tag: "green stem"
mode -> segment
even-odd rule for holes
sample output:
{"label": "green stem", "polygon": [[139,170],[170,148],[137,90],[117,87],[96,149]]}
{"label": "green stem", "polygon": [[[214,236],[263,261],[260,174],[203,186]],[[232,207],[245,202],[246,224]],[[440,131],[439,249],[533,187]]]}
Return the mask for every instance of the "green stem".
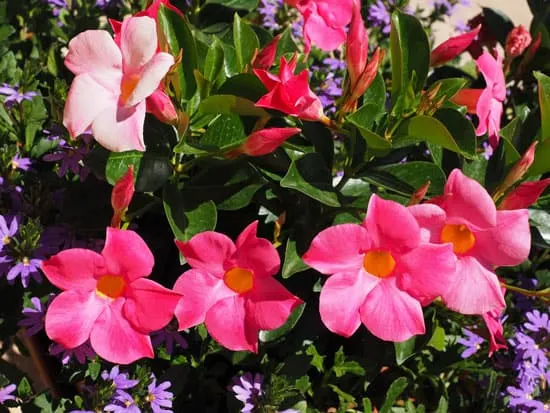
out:
{"label": "green stem", "polygon": [[527,290],[522,288],[513,286],[503,283],[500,284],[505,288],[510,291],[516,292],[526,296],[533,297],[540,297],[544,298],[546,297],[550,297],[550,288],[546,288],[542,290],[536,291]]}

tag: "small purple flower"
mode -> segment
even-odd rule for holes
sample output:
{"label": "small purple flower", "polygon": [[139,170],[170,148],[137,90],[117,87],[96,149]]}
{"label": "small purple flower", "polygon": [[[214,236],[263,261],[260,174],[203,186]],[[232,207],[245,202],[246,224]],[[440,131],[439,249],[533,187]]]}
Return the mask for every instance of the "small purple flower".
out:
{"label": "small purple flower", "polygon": [[483,155],[486,160],[489,160],[493,154],[493,149],[489,144],[488,142],[483,142],[482,147],[483,145],[484,152],[483,150]]}
{"label": "small purple flower", "polygon": [[535,332],[540,332],[545,331],[550,334],[550,319],[548,313],[542,313],[536,309],[531,312],[527,312],[525,315],[529,321],[523,324],[526,329]]}
{"label": "small purple flower", "polygon": [[545,351],[539,347],[539,346],[533,338],[527,335],[520,332],[517,332],[513,339],[510,340],[510,342],[521,355],[521,358],[524,360],[530,359],[533,364],[538,365],[543,368],[548,365],[548,360],[546,356]]}
{"label": "small purple flower", "polygon": [[471,30],[470,26],[463,20],[458,20],[455,24],[454,28],[456,32],[460,33],[465,33]]}
{"label": "small purple flower", "polygon": [[450,16],[453,12],[454,8],[454,5],[448,0],[432,0],[431,2],[431,6],[433,7],[435,11],[444,15]]}
{"label": "small purple flower", "polygon": [[263,376],[260,374],[251,375],[253,374],[248,372],[241,376],[233,378],[233,384],[229,387],[234,393],[236,398],[245,404],[241,411],[243,413],[251,413],[260,403],[261,398],[264,394],[263,387]]}
{"label": "small purple flower", "polygon": [[114,7],[120,5],[121,1],[122,0],[96,0],[96,7],[100,8],[101,9],[113,8]]}
{"label": "small purple flower", "polygon": [[25,307],[22,311],[24,318],[20,321],[19,321],[18,325],[26,328],[26,335],[31,336],[36,334],[44,329],[44,319],[47,307],[53,298],[55,294],[50,294],[46,303],[42,305],[42,303],[38,297],[31,297],[31,303],[32,303],[31,307]]}
{"label": "small purple flower", "polygon": [[478,335],[467,329],[463,328],[462,330],[466,337],[458,339],[457,342],[465,346],[467,348],[462,352],[461,357],[464,359],[468,358],[481,349],[481,345],[484,341],[484,339]]}
{"label": "small purple flower", "polygon": [[26,100],[31,101],[33,97],[37,96],[38,94],[37,92],[29,91],[30,92],[20,93],[19,90],[19,85],[10,86],[10,85],[4,82],[0,88],[0,95],[6,96],[4,103],[7,108],[9,109],[15,105],[16,103],[19,104]]}
{"label": "small purple flower", "polygon": [[156,383],[156,379],[153,374],[152,378],[152,382],[148,386],[148,394],[145,399],[147,401],[150,403],[153,413],[172,412],[172,410],[168,410],[163,408],[172,408],[173,393],[166,391],[171,385],[171,382],[167,381],[162,382],[157,387]]}
{"label": "small purple flower", "polygon": [[68,3],[64,0],[45,0],[45,1],[48,5],[52,6],[52,14],[57,17],[63,10],[68,8]]}
{"label": "small purple flower", "polygon": [[11,240],[16,234],[18,230],[18,221],[16,217],[13,217],[8,228],[8,224],[4,216],[0,216],[0,251],[2,251],[5,245],[10,244]]}
{"label": "small purple flower", "polygon": [[382,33],[387,34],[391,31],[391,16],[389,11],[386,6],[381,0],[377,0],[375,3],[368,8],[367,19],[371,26],[378,27],[381,29]]}
{"label": "small purple flower", "polygon": [[346,68],[346,64],[344,60],[339,59],[330,57],[326,57],[322,62],[325,67],[331,71],[344,71]]}
{"label": "small purple flower", "polygon": [[544,403],[538,400],[534,400],[529,403],[529,406],[532,410],[531,409],[529,413],[546,413],[550,412],[550,402],[546,403]]}
{"label": "small purple flower", "polygon": [[101,378],[106,381],[112,381],[112,385],[117,389],[129,389],[136,386],[139,382],[139,380],[130,380],[127,373],[120,373],[119,365],[115,365],[110,372],[102,371]]}
{"label": "small purple flower", "polygon": [[94,351],[91,347],[88,341],[83,344],[73,349],[67,349],[59,343],[52,343],[49,348],[50,354],[54,355],[59,356],[63,365],[68,364],[72,359],[76,359],[79,364],[85,364],[87,360],[93,359],[96,355]]}
{"label": "small purple flower", "polygon": [[0,388],[0,404],[4,404],[6,400],[14,400],[16,399],[15,395],[11,394],[12,393],[16,390],[16,385],[14,384],[10,384],[10,385]]}
{"label": "small purple flower", "polygon": [[276,31],[280,29],[281,27],[277,21],[277,14],[283,5],[283,0],[260,0],[260,7],[258,7],[258,12],[262,18],[262,22],[264,27],[269,30]]}
{"label": "small purple flower", "polygon": [[81,139],[77,146],[72,145],[65,142],[59,146],[56,152],[43,156],[43,159],[48,162],[59,162],[59,168],[56,174],[60,177],[66,176],[69,171],[79,176],[81,181],[84,181],[87,177],[89,173],[89,169],[84,166],[83,160],[90,150],[89,145],[92,139],[91,135],[84,134],[80,137]]}
{"label": "small purple flower", "polygon": [[164,343],[166,350],[168,354],[172,355],[174,350],[175,345],[179,345],[180,347],[185,349],[189,347],[186,338],[182,337],[180,333],[172,330],[168,328],[165,328],[151,333],[152,345],[155,347],[162,345]]}
{"label": "small purple flower", "polygon": [[10,269],[7,274],[7,279],[10,284],[14,283],[16,278],[19,277],[24,288],[28,287],[30,279],[34,279],[36,282],[41,283],[42,281],[42,276],[40,272],[40,266],[42,262],[42,259],[24,257],[13,266]]}
{"label": "small purple flower", "polygon": [[533,387],[522,387],[518,388],[510,386],[506,390],[510,397],[509,400],[509,406],[511,407],[528,406],[532,402],[533,398],[532,391],[533,393]]}
{"label": "small purple flower", "polygon": [[109,404],[104,407],[104,411],[107,411],[117,413],[141,413],[141,411],[135,402],[134,398],[129,394],[121,390],[122,391],[118,391],[113,403]]}
{"label": "small purple flower", "polygon": [[60,126],[56,124],[52,124],[49,128],[50,129],[45,129],[42,131],[45,136],[46,134],[45,138],[51,141],[57,141],[59,145],[65,145],[66,141],[63,138],[64,129]]}
{"label": "small purple flower", "polygon": [[11,165],[12,169],[19,169],[24,171],[28,171],[30,168],[32,164],[32,160],[29,158],[25,158],[21,157],[19,152],[17,152],[11,161]]}

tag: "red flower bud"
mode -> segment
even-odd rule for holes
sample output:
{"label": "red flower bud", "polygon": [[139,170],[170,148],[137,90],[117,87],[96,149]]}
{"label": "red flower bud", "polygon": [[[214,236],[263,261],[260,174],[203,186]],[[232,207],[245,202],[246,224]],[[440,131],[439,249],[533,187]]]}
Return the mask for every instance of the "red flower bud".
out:
{"label": "red flower bud", "polygon": [[291,137],[301,132],[301,129],[297,128],[266,128],[252,133],[238,151],[251,156],[259,156],[268,154],[276,150],[285,141]]}
{"label": "red flower bud", "polygon": [[509,33],[506,39],[505,49],[507,55],[512,57],[516,57],[522,54],[529,45],[531,44],[532,38],[529,32],[522,24],[513,28]]}
{"label": "red flower bud", "polygon": [[127,209],[131,201],[135,191],[134,182],[134,166],[130,165],[126,173],[116,182],[112,191],[111,202],[114,212],[114,214],[111,222],[111,226],[117,228],[119,227],[123,216]]}
{"label": "red flower bud", "polygon": [[431,66],[435,67],[443,64],[453,59],[462,53],[469,47],[481,30],[481,25],[478,25],[475,29],[469,32],[450,38],[441,44],[431,52]]}
{"label": "red flower bud", "polygon": [[275,59],[278,45],[281,35],[279,34],[272,39],[264,48],[255,55],[252,61],[252,68],[258,69],[269,70],[273,66]]}
{"label": "red flower bud", "polygon": [[515,188],[507,194],[498,207],[501,210],[512,210],[528,208],[530,206],[535,203],[542,193],[550,184],[550,177],[539,181],[524,182]]}

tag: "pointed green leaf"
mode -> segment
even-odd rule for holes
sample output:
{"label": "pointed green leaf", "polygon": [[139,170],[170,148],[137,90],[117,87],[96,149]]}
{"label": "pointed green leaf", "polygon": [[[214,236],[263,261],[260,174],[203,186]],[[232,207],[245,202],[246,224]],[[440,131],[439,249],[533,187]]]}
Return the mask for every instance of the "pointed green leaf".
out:
{"label": "pointed green leaf", "polygon": [[245,66],[250,64],[251,61],[256,49],[260,48],[259,40],[256,34],[249,24],[241,20],[241,19],[237,13],[235,13],[233,27],[233,37],[239,71],[242,71]]}

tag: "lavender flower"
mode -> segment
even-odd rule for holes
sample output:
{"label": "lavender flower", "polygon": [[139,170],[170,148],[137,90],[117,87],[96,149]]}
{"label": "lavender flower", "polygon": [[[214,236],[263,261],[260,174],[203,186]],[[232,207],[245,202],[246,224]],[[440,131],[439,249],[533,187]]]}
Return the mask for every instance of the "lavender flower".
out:
{"label": "lavender flower", "polygon": [[11,394],[12,393],[16,390],[16,385],[14,384],[10,384],[10,385],[0,388],[0,404],[4,404],[6,400],[14,400],[16,399],[15,395]]}
{"label": "lavender flower", "polygon": [[114,402],[104,407],[104,411],[107,411],[117,413],[141,413],[141,411],[135,402],[134,398],[129,394],[123,391],[119,391],[115,397]]}
{"label": "lavender flower", "polygon": [[155,347],[162,345],[164,343],[167,352],[172,356],[174,349],[175,345],[179,345],[182,348],[187,348],[188,346],[187,340],[183,337],[182,337],[180,333],[169,328],[165,328],[151,333],[152,345]]}
{"label": "lavender flower", "polygon": [[489,160],[493,154],[493,150],[492,148],[487,141],[485,143],[484,141],[482,145],[484,150],[483,153],[483,155],[486,160]]}
{"label": "lavender flower", "polygon": [[117,389],[129,389],[136,386],[139,382],[139,380],[130,380],[127,373],[120,373],[120,369],[118,365],[114,366],[111,370],[112,371],[108,372],[106,370],[101,373],[101,378],[106,381],[112,381],[112,385]]}
{"label": "lavender flower", "polygon": [[45,129],[42,131],[45,136],[46,134],[45,138],[51,141],[57,141],[59,145],[65,145],[66,141],[63,138],[63,131],[64,131],[62,127],[56,124],[52,124],[49,129]]}
{"label": "lavender flower", "polygon": [[505,389],[510,397],[509,400],[509,406],[512,407],[527,406],[532,402],[533,398],[532,391],[533,393],[533,388],[528,386],[518,388],[510,386]]}
{"label": "lavender flower", "polygon": [[79,176],[81,181],[85,180],[89,173],[89,168],[84,167],[83,160],[90,150],[89,145],[93,139],[92,135],[84,134],[79,142],[78,146],[71,145],[65,142],[61,144],[56,152],[44,156],[43,159],[48,162],[59,162],[59,168],[56,174],[60,177],[66,176],[69,171]]}
{"label": "lavender flower", "polygon": [[148,394],[145,399],[145,400],[149,402],[153,413],[172,412],[172,410],[168,410],[163,408],[172,408],[173,393],[166,391],[171,385],[171,382],[167,381],[161,383],[157,386],[155,377],[153,374],[152,378],[152,382],[148,386]]}
{"label": "lavender flower", "polygon": [[544,350],[540,348],[533,338],[521,332],[517,332],[514,338],[509,341],[514,345],[516,350],[520,353],[522,359],[525,360],[530,359],[532,363],[545,367],[549,364]]}
{"label": "lavender flower", "polygon": [[528,312],[525,314],[529,322],[524,323],[523,326],[528,330],[535,332],[541,332],[545,331],[550,334],[550,318],[548,314],[543,314],[538,310],[533,310],[532,312]]}
{"label": "lavender flower", "polygon": [[29,170],[31,165],[32,165],[32,160],[29,158],[23,158],[21,157],[19,152],[17,152],[11,161],[11,165],[12,169],[19,169],[24,171],[28,171]]}
{"label": "lavender flower", "polygon": [[23,93],[19,93],[19,86],[20,85],[16,84],[12,86],[4,82],[0,88],[0,95],[6,96],[4,103],[8,109],[12,107],[17,103],[18,104],[22,103],[25,100],[31,101],[33,97],[38,96],[37,92],[31,91]]}
{"label": "lavender flower", "polygon": [[45,0],[45,1],[48,5],[52,6],[52,14],[57,17],[63,10],[68,8],[68,5],[65,0]]}
{"label": "lavender flower", "polygon": [[391,16],[389,11],[385,4],[381,0],[377,0],[374,4],[369,7],[367,13],[367,21],[369,22],[371,27],[377,27],[381,29],[382,33],[387,34],[391,31]]}
{"label": "lavender flower", "polygon": [[36,334],[44,329],[44,319],[47,307],[51,300],[53,299],[54,295],[50,294],[49,298],[45,304],[43,304],[38,297],[31,297],[31,307],[25,307],[22,311],[24,318],[20,321],[19,321],[18,325],[26,328],[26,335],[31,336]]}
{"label": "lavender flower", "polygon": [[283,0],[261,0],[259,9],[258,7],[258,12],[262,18],[262,22],[264,27],[269,30],[276,31],[280,29],[281,27],[277,21],[276,17],[278,12],[283,6]]}
{"label": "lavender flower", "polygon": [[453,13],[454,9],[454,5],[448,0],[432,0],[431,5],[434,9],[437,12],[444,15],[449,16]]}
{"label": "lavender flower", "polygon": [[30,279],[33,279],[40,284],[42,280],[42,276],[40,272],[40,266],[42,262],[42,259],[34,258],[24,257],[15,264],[7,273],[7,279],[10,284],[14,283],[16,278],[19,277],[24,288],[28,287]]}
{"label": "lavender flower", "polygon": [[68,349],[58,343],[52,343],[49,348],[50,354],[54,355],[59,356],[63,365],[68,364],[72,359],[76,359],[79,364],[85,364],[87,360],[90,360],[94,358],[96,354],[88,342],[85,343],[77,347],[72,349]]}
{"label": "lavender flower", "polygon": [[470,26],[463,20],[458,20],[455,24],[454,28],[456,32],[461,33],[465,33],[471,30]]}
{"label": "lavender flower", "polygon": [[239,400],[244,403],[244,406],[240,412],[246,413],[250,413],[259,405],[261,398],[264,394],[263,387],[263,376],[259,374],[252,375],[251,373],[246,373],[241,376],[233,378],[233,385],[229,388],[235,393],[235,397]]}
{"label": "lavender flower", "polygon": [[467,348],[462,352],[461,357],[464,359],[468,358],[481,349],[481,345],[484,341],[484,339],[478,335],[469,330],[464,328],[462,330],[466,337],[465,338],[461,338],[457,340],[458,343],[463,345]]}
{"label": "lavender flower", "polygon": [[100,8],[101,9],[113,8],[114,7],[120,5],[121,1],[122,0],[96,0],[96,7]]}
{"label": "lavender flower", "polygon": [[2,251],[5,245],[7,245],[11,242],[11,238],[15,236],[18,230],[18,221],[16,217],[13,217],[8,227],[7,221],[4,217],[0,215],[0,235],[1,239],[0,244],[0,251]]}

